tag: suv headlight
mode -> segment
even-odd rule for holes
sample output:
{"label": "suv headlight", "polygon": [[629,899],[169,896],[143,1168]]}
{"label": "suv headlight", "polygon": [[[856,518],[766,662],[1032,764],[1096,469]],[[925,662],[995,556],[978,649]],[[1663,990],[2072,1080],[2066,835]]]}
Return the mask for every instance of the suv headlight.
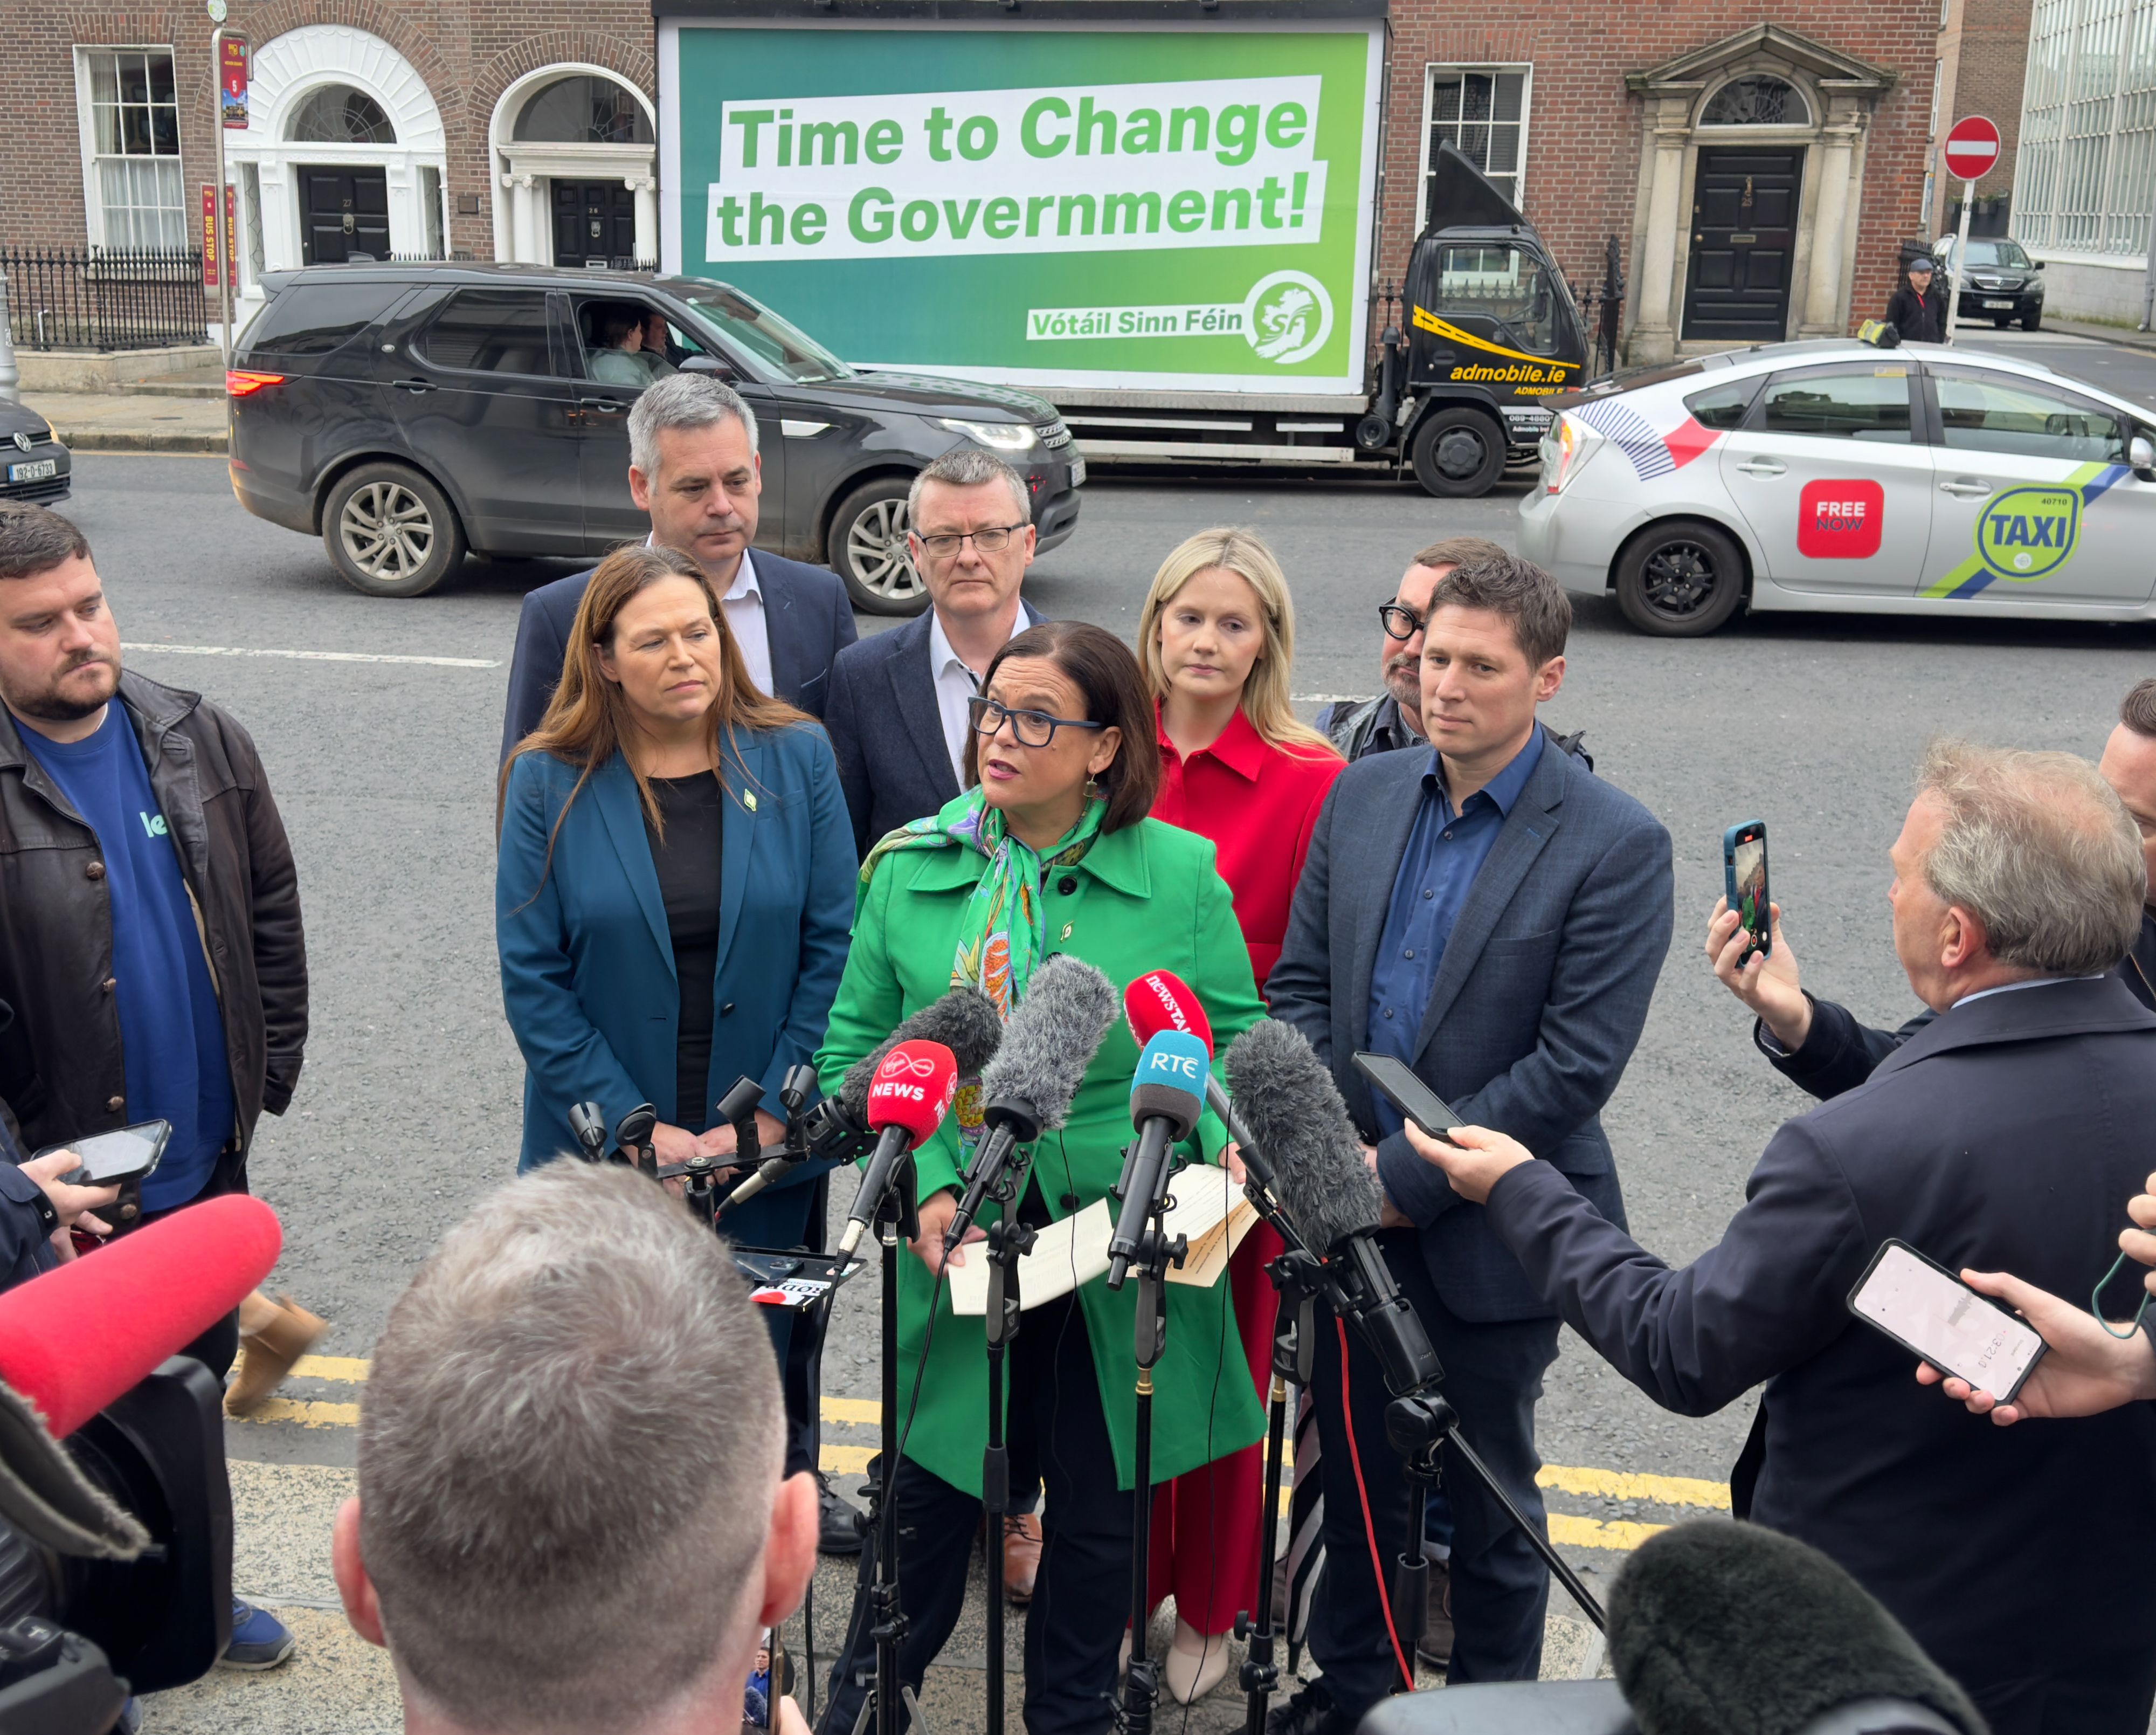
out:
{"label": "suv headlight", "polygon": [[961,435],[987,449],[1014,453],[1028,450],[1036,443],[1037,436],[1034,428],[1027,422],[987,422],[951,418],[930,418],[934,424]]}

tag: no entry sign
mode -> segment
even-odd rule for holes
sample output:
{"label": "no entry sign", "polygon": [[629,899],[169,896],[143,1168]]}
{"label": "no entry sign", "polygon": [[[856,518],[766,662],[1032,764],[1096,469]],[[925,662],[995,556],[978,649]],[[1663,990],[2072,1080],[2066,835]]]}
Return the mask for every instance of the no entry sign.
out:
{"label": "no entry sign", "polygon": [[1945,166],[1950,176],[1968,182],[1979,180],[1996,165],[2001,149],[2000,134],[1994,121],[1981,116],[1968,116],[1956,122],[1947,137],[1944,148]]}

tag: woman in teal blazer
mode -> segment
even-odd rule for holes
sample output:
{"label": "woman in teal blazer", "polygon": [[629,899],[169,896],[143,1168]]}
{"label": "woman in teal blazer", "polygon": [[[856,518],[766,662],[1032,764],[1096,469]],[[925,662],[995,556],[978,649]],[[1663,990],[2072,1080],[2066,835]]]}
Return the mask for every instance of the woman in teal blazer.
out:
{"label": "woman in teal blazer", "polygon": [[[538,730],[521,742],[502,774],[497,879],[497,933],[506,1015],[527,1065],[521,1171],[573,1151],[567,1109],[587,1099],[600,1104],[610,1128],[640,1102],[654,1105],[661,1162],[732,1151],[733,1129],[710,1124],[716,1101],[744,1074],[759,1082],[773,1108],[783,1077],[818,1049],[846,956],[856,863],[850,822],[830,745],[814,721],[753,687],[708,581],[691,559],[670,549],[619,550],[597,569],[580,608],[562,682]],[[816,1173],[807,1164],[726,1220],[733,1238],[747,1244],[788,1247],[802,1240]],[[776,1141],[782,1123],[760,1112],[762,1139]]]}

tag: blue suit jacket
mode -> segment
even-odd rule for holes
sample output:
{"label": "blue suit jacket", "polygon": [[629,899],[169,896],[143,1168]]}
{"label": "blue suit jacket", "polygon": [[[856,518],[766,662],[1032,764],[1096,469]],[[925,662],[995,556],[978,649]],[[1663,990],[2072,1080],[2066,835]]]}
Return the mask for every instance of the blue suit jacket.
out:
{"label": "blue suit jacket", "polygon": [[[580,1099],[599,1102],[609,1127],[643,1101],[675,1124],[679,991],[665,912],[634,778],[619,754],[603,764],[562,815],[578,771],[550,756],[528,752],[515,760],[507,787],[497,868],[497,931],[506,1016],[528,1066],[520,1171],[573,1151],[567,1110]],[[706,1101],[746,1074],[760,1083],[773,1113],[784,1073],[810,1060],[820,1043],[848,950],[856,866],[834,765],[820,727],[804,724],[742,738],[738,764],[727,754],[715,1028]],[[726,1221],[735,1238],[748,1244],[787,1247],[800,1241],[817,1171],[807,1165]]]}
{"label": "blue suit jacket", "polygon": [[[1764,1382],[1764,1450],[1749,1516],[1823,1549],[1880,1599],[1941,1665],[1974,1691],[2000,1702],[2046,1676],[2122,1666],[2146,1677],[2156,1594],[2145,1549],[2156,1528],[2156,1407],[2140,1403],[2087,1420],[2029,1422],[2004,1431],[1915,1382],[1912,1356],[1847,1311],[1846,1297],[1884,1239],[1898,1237],[1948,1268],[2009,1271],[2080,1305],[2113,1259],[2127,1199],[2141,1190],[2156,1113],[2156,1017],[2112,976],[2012,991],[1954,1007],[1880,1060],[1868,1081],[1783,1125],[1763,1151],[1720,1244],[1674,1271],[1589,1211],[1541,1163],[1522,1165],[1500,1179],[1487,1206],[1490,1220],[1551,1303],[1616,1369],[1667,1409],[1703,1415]],[[2132,1266],[2104,1292],[2107,1311],[2123,1317],[2139,1294]]]}
{"label": "blue suit jacket", "polygon": [[[851,644],[840,652],[833,666],[824,720],[831,738],[860,856],[891,830],[935,812],[960,793],[947,751],[929,656],[932,614],[926,612],[901,626]],[[1037,625],[1046,617],[1020,600],[1024,626]]]}
{"label": "blue suit jacket", "polygon": [[[1549,738],[1455,923],[1417,1035],[1415,1072],[1466,1121],[1507,1132],[1567,1176],[1604,1217],[1623,1223],[1622,1197],[1598,1111],[1614,1089],[1640,1036],[1674,923],[1670,836],[1640,803],[1600,780]],[[1367,1043],[1372,969],[1430,758],[1420,749],[1373,755],[1349,765],[1332,785],[1312,840],[1281,957],[1265,986],[1272,1014],[1297,1027],[1329,1066],[1365,1139],[1375,1131],[1369,1089],[1351,1060]],[[1553,1310],[1488,1228],[1482,1208],[1466,1202],[1395,1134],[1378,1144],[1379,1173],[1389,1197],[1419,1227],[1424,1255],[1440,1298],[1456,1315],[1476,1322],[1546,1317]]]}
{"label": "blue suit jacket", "polygon": [[[763,600],[775,696],[820,718],[826,708],[829,672],[839,651],[855,642],[858,629],[842,582],[833,572],[752,548],[752,559]],[[511,671],[501,752],[505,762],[519,741],[537,727],[562,675],[569,631],[593,572],[588,569],[539,586],[523,599]]]}

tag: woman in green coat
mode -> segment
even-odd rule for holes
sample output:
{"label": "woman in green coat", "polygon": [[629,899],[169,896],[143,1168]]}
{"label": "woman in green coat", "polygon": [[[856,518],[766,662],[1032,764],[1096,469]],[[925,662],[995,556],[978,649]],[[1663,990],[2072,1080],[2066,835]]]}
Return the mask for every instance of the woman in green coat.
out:
{"label": "woman in green coat", "polygon": [[[937,814],[885,837],[863,867],[850,954],[817,1063],[827,1090],[905,1017],[960,984],[979,987],[1008,1016],[1044,957],[1065,951],[1096,965],[1119,988],[1150,969],[1171,969],[1194,987],[1222,1045],[1261,1016],[1230,897],[1207,839],[1147,818],[1161,775],[1153,711],[1136,659],[1113,634],[1085,624],[1052,621],[1018,634],[994,659],[973,708],[966,766],[972,787]],[[1026,1627],[1024,1721],[1032,1735],[1100,1735],[1113,1721],[1119,1647],[1127,1628],[1133,1519],[1136,1282],[1112,1294],[1101,1277],[1026,1312],[1008,1362],[1007,1428],[1016,1456],[1030,1443],[1046,1489],[1042,1558]],[[988,1393],[983,1321],[956,1315],[936,1269],[966,1162],[959,1110],[916,1153],[921,1237],[901,1267],[900,1392],[919,1395],[896,1471],[901,1604],[910,1624],[901,1652],[903,1679],[915,1689],[958,1621],[980,1505]],[[1240,1346],[1224,1283],[1167,1286],[1166,1350],[1155,1372],[1152,1475],[1161,1482],[1256,1440],[1264,1420]],[[1037,1225],[1062,1219],[1105,1197],[1119,1178],[1137,1048],[1119,1022],[1093,1058],[1064,1129],[1039,1140],[1018,1214]],[[861,1621],[835,1669],[823,1730],[850,1735],[875,1648]],[[1198,1133],[1207,1156],[1217,1157],[1220,1130],[1208,1120]]]}

